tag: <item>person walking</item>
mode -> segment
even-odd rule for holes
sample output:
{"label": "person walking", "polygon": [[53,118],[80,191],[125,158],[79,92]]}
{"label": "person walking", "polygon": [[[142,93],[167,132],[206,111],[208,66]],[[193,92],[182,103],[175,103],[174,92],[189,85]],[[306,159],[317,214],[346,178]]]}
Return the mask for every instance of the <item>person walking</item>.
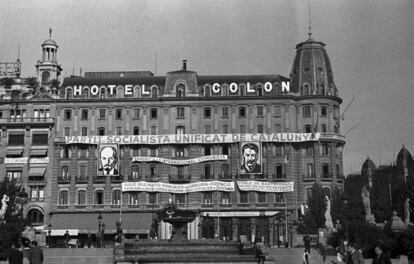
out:
{"label": "person walking", "polygon": [[365,264],[364,259],[362,255],[361,251],[356,249],[353,243],[348,243],[348,254],[346,264]]}
{"label": "person walking", "polygon": [[19,243],[15,242],[17,243],[12,244],[12,245],[9,251],[8,256],[8,263],[11,264],[23,264],[23,251],[22,253],[19,249],[20,247]]}
{"label": "person walking", "polygon": [[373,260],[372,264],[392,264],[392,263],[388,256],[384,251],[384,249],[383,245],[377,245],[374,250],[376,255],[376,256]]}
{"label": "person walking", "polygon": [[69,242],[70,236],[68,231],[67,229],[64,235],[64,240],[66,249],[67,248],[69,247]]}
{"label": "person walking", "polygon": [[91,246],[92,238],[92,236],[89,230],[87,237],[87,245],[89,249]]}
{"label": "person walking", "polygon": [[37,241],[32,241],[31,244],[31,248],[28,255],[29,263],[32,264],[42,264],[44,260],[43,252],[38,246]]}

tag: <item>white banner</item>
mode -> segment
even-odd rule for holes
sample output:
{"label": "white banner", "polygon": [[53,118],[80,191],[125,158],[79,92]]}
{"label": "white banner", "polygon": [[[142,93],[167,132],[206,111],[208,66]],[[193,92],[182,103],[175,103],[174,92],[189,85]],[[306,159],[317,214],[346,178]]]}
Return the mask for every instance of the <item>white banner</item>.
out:
{"label": "white banner", "polygon": [[320,133],[278,133],[262,134],[256,133],[258,134],[179,134],[157,135],[131,135],[109,136],[66,136],[65,139],[66,144],[202,144],[242,142],[249,142],[253,141],[260,142],[296,142],[315,141],[319,140]]}
{"label": "white banner", "polygon": [[27,164],[28,160],[28,157],[22,157],[20,158],[5,158],[4,161],[5,164]]}
{"label": "white banner", "polygon": [[177,160],[161,158],[157,157],[137,156],[132,158],[132,162],[159,162],[172,165],[187,165],[191,164],[204,162],[209,161],[223,160],[227,160],[228,159],[227,155],[211,155],[207,156],[204,156],[191,159],[181,160]]}
{"label": "white banner", "polygon": [[241,191],[249,191],[270,192],[293,192],[294,190],[294,182],[273,182],[251,181],[237,181],[238,186]]}
{"label": "white banner", "polygon": [[177,193],[189,193],[193,192],[214,191],[218,191],[233,192],[235,189],[234,182],[213,181],[197,182],[185,184],[174,184],[159,182],[149,182],[142,181],[138,182],[122,182],[122,191],[125,192],[133,191],[152,192]]}
{"label": "white banner", "polygon": [[49,163],[49,157],[44,157],[46,158],[31,158],[29,162],[31,164],[40,164]]}

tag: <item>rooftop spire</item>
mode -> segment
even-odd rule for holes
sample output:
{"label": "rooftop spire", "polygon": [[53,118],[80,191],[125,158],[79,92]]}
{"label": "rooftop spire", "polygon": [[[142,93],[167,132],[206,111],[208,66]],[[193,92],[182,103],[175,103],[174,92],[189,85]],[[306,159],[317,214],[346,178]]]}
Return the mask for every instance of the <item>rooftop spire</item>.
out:
{"label": "rooftop spire", "polygon": [[49,28],[49,36],[51,39],[52,35],[52,28]]}
{"label": "rooftop spire", "polygon": [[18,54],[17,59],[20,60],[20,42],[19,40],[18,49]]}
{"label": "rooftop spire", "polygon": [[308,20],[309,18],[308,25],[309,23],[308,30],[308,34],[310,40],[312,36],[311,25],[311,3],[310,1],[312,0],[308,0]]}

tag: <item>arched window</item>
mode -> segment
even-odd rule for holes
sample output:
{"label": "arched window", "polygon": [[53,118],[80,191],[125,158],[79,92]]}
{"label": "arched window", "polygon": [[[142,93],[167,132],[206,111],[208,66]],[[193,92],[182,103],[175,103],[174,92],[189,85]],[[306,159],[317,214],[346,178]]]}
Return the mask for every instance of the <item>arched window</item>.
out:
{"label": "arched window", "polygon": [[83,87],[83,92],[82,97],[84,98],[88,98],[89,96],[89,88],[85,87],[84,89]]}
{"label": "arched window", "polygon": [[57,204],[62,205],[66,205],[70,204],[68,202],[68,190],[61,190],[59,193],[59,203]]}
{"label": "arched window", "polygon": [[79,190],[77,196],[77,204],[80,205],[85,205],[86,203],[86,191],[84,190]]}
{"label": "arched window", "polygon": [[112,191],[112,195],[111,204],[114,205],[120,205],[121,203],[121,190],[117,189],[118,190],[114,190]]}
{"label": "arched window", "polygon": [[155,87],[152,87],[151,92],[151,97],[154,98],[158,98],[158,91],[157,87],[153,86]]}
{"label": "arched window", "polygon": [[135,180],[139,178],[139,166],[137,165],[132,165],[131,168],[131,178]]}
{"label": "arched window", "polygon": [[185,127],[183,126],[177,126],[176,129],[176,134],[185,134]]}
{"label": "arched window", "polygon": [[185,97],[185,85],[183,84],[178,84],[176,87],[176,97],[179,98]]}
{"label": "arched window", "polygon": [[209,85],[205,85],[204,88],[204,96],[206,97],[210,97],[211,95],[211,86]]}
{"label": "arched window", "polygon": [[42,73],[42,83],[48,83],[50,80],[50,72],[48,71],[46,71]]}
{"label": "arched window", "polygon": [[100,98],[103,99],[105,98],[106,94],[105,88],[101,88],[100,91]]}
{"label": "arched window", "polygon": [[44,216],[42,212],[40,210],[36,209],[31,209],[28,213],[28,217],[32,225],[42,225],[44,221]]}
{"label": "arched window", "polygon": [[104,194],[103,190],[96,190],[95,195],[95,199],[94,203],[100,205],[102,205],[104,202]]}
{"label": "arched window", "polygon": [[71,99],[72,97],[72,89],[66,89],[66,96],[65,94],[66,98],[64,99]]}
{"label": "arched window", "polygon": [[303,95],[309,95],[311,91],[310,90],[310,85],[306,83],[303,85]]}

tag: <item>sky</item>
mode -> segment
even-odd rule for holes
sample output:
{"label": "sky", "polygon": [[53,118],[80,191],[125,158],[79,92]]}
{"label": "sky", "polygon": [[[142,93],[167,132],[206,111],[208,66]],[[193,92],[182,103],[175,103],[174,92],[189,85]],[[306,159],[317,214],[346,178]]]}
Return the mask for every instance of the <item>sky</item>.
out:
{"label": "sky", "polygon": [[[297,44],[307,39],[309,16],[308,0],[163,0],[64,0],[0,0],[0,61],[16,61],[19,42],[23,77],[36,76],[34,65],[41,56],[41,43],[49,37],[49,28],[52,28],[52,38],[59,44],[58,59],[66,75],[88,71],[150,70],[159,75],[180,69],[182,59],[188,59],[188,69],[195,71],[200,75],[230,75],[277,74],[289,76]],[[359,172],[363,162],[368,156],[378,165],[392,163],[403,144],[414,155],[414,102],[414,15],[414,0],[310,0],[312,33],[315,40],[324,42],[333,67],[334,78],[343,102],[341,107],[342,112],[351,100],[355,99],[345,114],[345,118],[341,125],[341,132],[347,136],[344,151],[344,174]]]}

